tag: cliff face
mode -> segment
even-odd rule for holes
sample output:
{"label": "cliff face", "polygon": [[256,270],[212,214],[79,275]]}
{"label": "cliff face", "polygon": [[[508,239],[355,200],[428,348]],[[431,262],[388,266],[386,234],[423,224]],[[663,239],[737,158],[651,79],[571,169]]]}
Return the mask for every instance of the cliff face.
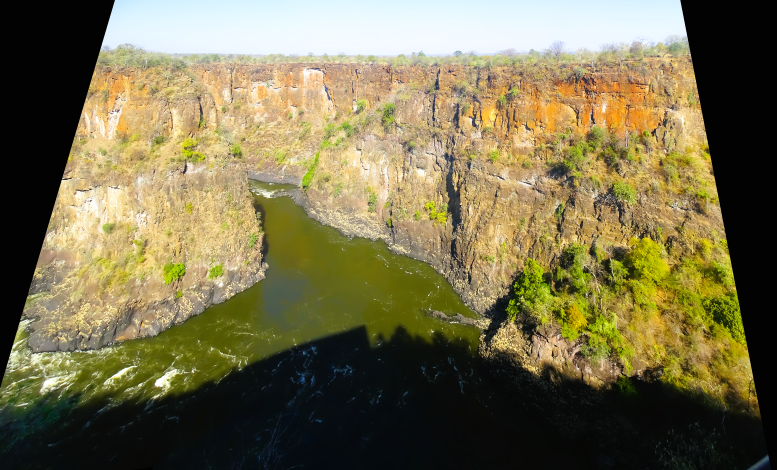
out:
{"label": "cliff face", "polygon": [[[694,250],[694,238],[724,232],[719,207],[688,192],[667,189],[661,180],[659,161],[671,149],[699,150],[706,139],[691,63],[686,59],[641,61],[621,68],[540,67],[479,69],[457,66],[421,68],[347,64],[302,64],[193,66],[186,70],[96,70],[77,131],[85,149],[72,158],[81,166],[112,158],[96,151],[100,145],[117,147],[128,176],[117,185],[115,174],[75,178],[66,172],[31,292],[61,284],[62,274],[45,276],[47,266],[82,266],[83,256],[47,253],[77,253],[74,247],[103,246],[105,237],[89,218],[100,217],[100,225],[113,218],[138,226],[138,236],[158,244],[157,265],[174,256],[202,259],[186,266],[199,274],[183,280],[207,291],[202,275],[213,250],[234,266],[249,258],[248,267],[236,269],[245,284],[262,276],[259,251],[246,251],[248,237],[256,228],[245,192],[245,174],[264,179],[299,182],[319,154],[303,204],[314,217],[349,234],[385,240],[391,248],[429,263],[445,276],[473,309],[484,313],[508,293],[510,282],[529,256],[550,267],[557,262],[562,247],[573,241],[623,247],[631,236],[661,236],[675,257]],[[628,143],[629,133],[644,134],[638,159],[608,164],[591,160],[584,174],[566,175],[554,171],[553,161],[563,154],[564,140],[587,134],[595,124]],[[186,243],[185,236],[143,235],[142,219],[160,230],[166,217],[183,227],[195,220],[185,210],[185,199],[209,201],[198,209],[197,221],[218,217],[217,200],[223,198],[222,183],[232,188],[244,225],[228,226],[231,244]],[[116,340],[159,330],[186,316],[176,314],[150,330],[142,325],[155,323],[144,305],[115,318]],[[180,162],[180,143],[186,136],[198,139],[207,159],[201,164]],[[626,179],[637,187],[637,204],[623,204],[609,192],[611,182]],[[431,221],[425,205],[431,201],[448,207],[446,220]],[[394,124],[384,128],[380,113],[384,103],[395,103]],[[710,164],[699,157],[692,168],[713,184]],[[169,297],[174,288],[162,287],[157,274],[157,288]],[[334,145],[319,146],[329,136],[341,138]],[[154,137],[168,139],[155,152]],[[234,158],[233,144],[241,146],[242,157]],[[154,299],[129,293],[126,299]],[[351,132],[341,126],[346,120],[355,127]],[[357,102],[363,100],[366,108],[357,114]]]}
{"label": "cliff face", "polygon": [[[154,335],[249,287],[263,278],[267,265],[261,260],[262,235],[247,184],[245,162],[228,156],[218,157],[218,142],[210,158],[197,162],[169,157],[172,151],[134,139],[122,143],[99,138],[76,140],[64,173],[23,315],[37,319],[30,327],[29,345],[35,351],[94,349],[119,341]],[[163,266],[184,264],[186,273],[166,284]],[[222,275],[209,275],[209,270],[221,266]],[[175,117],[180,109],[173,109],[170,115]],[[116,124],[107,119],[107,129]]]}

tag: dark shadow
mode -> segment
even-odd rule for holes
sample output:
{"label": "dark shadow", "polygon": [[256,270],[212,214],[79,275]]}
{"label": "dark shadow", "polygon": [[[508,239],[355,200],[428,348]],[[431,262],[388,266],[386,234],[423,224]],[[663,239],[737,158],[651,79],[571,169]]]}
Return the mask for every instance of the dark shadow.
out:
{"label": "dark shadow", "polygon": [[[681,431],[697,420],[708,430],[722,419],[720,412],[658,384],[636,384],[637,395],[623,396],[615,392],[597,392],[575,380],[536,380],[529,372],[474,362],[468,345],[436,336],[431,344],[399,327],[391,338],[371,347],[364,327],[299,346],[255,363],[187,394],[105,408],[110,398],[73,408],[79,397],[37,402],[14,417],[4,414],[1,435],[4,468],[72,468],[91,467],[124,469],[149,468],[289,468],[297,465],[312,468],[482,468],[505,464],[530,468],[646,468],[655,464],[655,442],[666,437],[669,428]],[[760,422],[733,414],[727,415],[723,442],[737,447],[732,453],[744,469],[766,453]],[[616,463],[615,467],[599,467],[602,461]],[[480,373],[487,368],[492,375]]]}
{"label": "dark shadow", "polygon": [[[253,206],[256,213],[260,214],[261,225],[263,228],[266,220],[266,211],[261,203],[256,202],[256,198],[254,198]],[[269,248],[269,244],[267,234],[265,231],[262,241],[262,246],[260,251],[263,259],[266,258],[267,253]]]}

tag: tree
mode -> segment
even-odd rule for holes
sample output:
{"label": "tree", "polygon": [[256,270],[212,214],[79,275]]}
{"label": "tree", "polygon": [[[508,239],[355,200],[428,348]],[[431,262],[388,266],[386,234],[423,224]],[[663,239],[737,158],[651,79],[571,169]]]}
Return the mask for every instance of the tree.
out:
{"label": "tree", "polygon": [[519,313],[525,313],[534,318],[541,323],[546,323],[549,318],[550,309],[553,303],[553,299],[550,292],[550,288],[544,281],[544,273],[542,268],[533,258],[527,258],[525,265],[524,270],[519,276],[514,286],[514,297],[510,301],[506,310],[509,318],[513,321]]}
{"label": "tree", "polygon": [[633,237],[628,243],[633,247],[627,258],[628,264],[637,279],[654,284],[660,284],[669,275],[669,267],[661,256],[663,249],[662,245],[654,242],[648,237],[640,239]]}
{"label": "tree", "polygon": [[453,53],[454,56],[458,57],[462,55],[463,55],[462,51],[461,51],[458,50]]}
{"label": "tree", "polygon": [[643,45],[641,41],[637,40],[638,41],[634,41],[630,47],[629,52],[634,56],[638,58],[643,56]]}
{"label": "tree", "polygon": [[557,57],[564,53],[564,49],[565,43],[561,41],[555,41],[550,45],[549,49],[550,53],[556,57]]}
{"label": "tree", "polygon": [[740,308],[736,294],[730,294],[711,298],[704,301],[703,304],[705,311],[711,316],[713,320],[727,329],[730,333],[733,339],[741,344],[745,344],[745,337]]}
{"label": "tree", "polygon": [[502,50],[497,53],[506,57],[512,57],[516,55],[517,53],[515,49],[513,48],[508,48],[510,49]]}

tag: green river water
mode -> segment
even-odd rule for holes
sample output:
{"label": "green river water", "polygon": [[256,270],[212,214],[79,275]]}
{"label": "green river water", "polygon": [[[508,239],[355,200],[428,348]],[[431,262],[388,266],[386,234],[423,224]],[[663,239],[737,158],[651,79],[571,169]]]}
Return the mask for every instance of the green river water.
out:
{"label": "green river water", "polygon": [[[297,467],[409,468],[473,465],[477,468],[519,455],[525,464],[544,459],[537,449],[552,450],[555,432],[523,415],[520,402],[502,395],[479,368],[476,354],[480,330],[427,317],[422,310],[428,308],[475,318],[444,278],[424,263],[391,253],[383,242],[348,237],[311,219],[290,198],[273,194],[291,186],[250,182],[265,230],[266,278],[249,289],[152,338],[133,340],[94,351],[32,354],[26,346],[25,324],[20,324],[0,390],[3,461],[12,468],[286,468]],[[570,464],[577,460],[556,455],[554,461]],[[493,446],[508,446],[496,453]]]}

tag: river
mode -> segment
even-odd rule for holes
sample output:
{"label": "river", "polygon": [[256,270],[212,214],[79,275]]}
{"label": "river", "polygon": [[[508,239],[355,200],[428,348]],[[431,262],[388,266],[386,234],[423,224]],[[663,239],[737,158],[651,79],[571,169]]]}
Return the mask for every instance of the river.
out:
{"label": "river", "polygon": [[0,448],[6,468],[295,468],[423,468],[447,466],[476,468],[507,463],[538,467],[582,467],[580,457],[593,452],[567,442],[560,453],[558,432],[532,417],[518,397],[506,396],[481,368],[476,356],[480,331],[473,327],[447,323],[424,315],[423,308],[476,317],[442,276],[422,262],[391,253],[383,242],[348,237],[311,219],[292,199],[277,193],[292,186],[252,181],[250,186],[265,229],[267,277],[249,289],[152,338],[137,339],[94,351],[32,354],[26,344],[25,322],[20,325],[0,390]]}

